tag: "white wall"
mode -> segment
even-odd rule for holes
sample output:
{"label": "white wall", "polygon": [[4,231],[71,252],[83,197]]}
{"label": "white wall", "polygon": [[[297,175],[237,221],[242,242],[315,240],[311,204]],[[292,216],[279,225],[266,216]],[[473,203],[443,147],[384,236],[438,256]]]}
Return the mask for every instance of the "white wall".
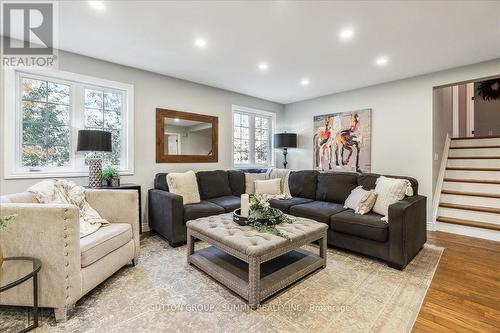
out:
{"label": "white wall", "polygon": [[433,94],[433,151],[436,158],[433,157],[432,182],[432,193],[435,193],[435,189],[441,165],[443,152],[445,145],[447,134],[452,138],[453,130],[453,96],[452,87],[443,87],[434,89]]}
{"label": "white wall", "polygon": [[[134,102],[135,114],[135,175],[123,177],[121,182],[133,182],[142,185],[143,203],[143,211],[145,211],[145,202],[147,194],[147,190],[153,186],[154,175],[159,172],[185,171],[190,169],[197,170],[228,169],[232,167],[231,152],[231,120],[233,104],[269,111],[277,114],[277,122],[281,121],[284,107],[280,104],[212,87],[107,62],[71,53],[59,51],[59,69],[66,71],[132,84],[135,90]],[[155,111],[157,107],[211,115],[219,117],[219,162],[213,163],[180,164],[166,163],[156,164],[155,159]],[[23,191],[39,180],[35,179],[11,180],[3,180],[4,155],[2,151],[0,158],[1,179],[0,184],[0,194],[7,194]],[[87,178],[72,178],[80,184],[87,184]],[[0,89],[0,104],[3,109],[3,89]],[[4,110],[2,109],[1,128],[3,133],[3,118]],[[4,87],[2,75],[0,87]]]}
{"label": "white wall", "polygon": [[[329,113],[372,108],[372,172],[387,174],[414,176],[420,183],[420,193],[428,197],[428,212],[430,217],[432,197],[432,157],[433,153],[432,114],[432,105],[433,87],[458,82],[500,74],[500,59],[491,61],[425,75],[364,88],[330,95],[286,105],[284,129],[298,134],[298,149],[289,149],[289,166],[293,169],[311,169],[313,165],[312,137],[313,129],[313,116]],[[381,70],[391,70],[390,66]]]}

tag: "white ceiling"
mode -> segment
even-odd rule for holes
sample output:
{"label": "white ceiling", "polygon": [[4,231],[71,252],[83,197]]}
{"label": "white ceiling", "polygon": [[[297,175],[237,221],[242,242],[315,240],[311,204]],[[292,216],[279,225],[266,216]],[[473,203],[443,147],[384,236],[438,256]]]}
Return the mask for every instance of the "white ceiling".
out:
{"label": "white ceiling", "polygon": [[[60,2],[59,44],[61,49],[254,96],[282,103],[288,103],[323,95],[492,59],[500,58],[500,1],[449,1],[393,2],[371,1],[363,2],[305,1],[219,1],[107,1],[103,11],[94,10],[86,1],[79,2]],[[346,27],[354,28],[355,34],[351,41],[340,41],[339,32]],[[208,42],[204,50],[194,47],[194,39],[202,37]],[[380,56],[388,56],[388,65],[381,67],[375,65],[375,59]],[[262,61],[269,63],[269,70],[262,73],[256,66]],[[299,83],[304,77],[310,80],[309,86],[303,86]]]}

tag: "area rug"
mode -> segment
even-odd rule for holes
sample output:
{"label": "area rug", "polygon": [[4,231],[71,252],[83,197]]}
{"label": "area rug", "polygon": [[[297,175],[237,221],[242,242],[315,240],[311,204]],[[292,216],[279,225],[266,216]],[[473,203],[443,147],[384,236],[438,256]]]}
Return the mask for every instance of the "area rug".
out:
{"label": "area rug", "polygon": [[[186,263],[186,247],[172,248],[158,235],[142,240],[139,266],[126,266],[80,300],[68,321],[64,323],[55,323],[52,311],[44,308],[38,332],[226,332],[230,331],[247,332],[409,332],[412,328],[444,248],[427,245],[403,271],[391,269],[383,262],[334,249],[328,249],[327,268],[316,272],[266,301],[257,311],[249,309],[243,300],[196,268]],[[18,308],[0,307],[0,332],[18,331],[26,323],[26,312]],[[309,246],[310,251],[318,251],[313,246]],[[197,243],[197,247],[205,245]]]}

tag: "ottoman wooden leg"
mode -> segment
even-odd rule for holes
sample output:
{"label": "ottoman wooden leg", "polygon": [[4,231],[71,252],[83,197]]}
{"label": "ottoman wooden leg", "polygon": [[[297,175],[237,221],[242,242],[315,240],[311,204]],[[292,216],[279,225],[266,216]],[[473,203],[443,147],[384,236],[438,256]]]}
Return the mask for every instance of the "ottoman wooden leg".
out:
{"label": "ottoman wooden leg", "polygon": [[326,268],[327,264],[327,239],[326,232],[323,237],[319,240],[320,252],[320,258],[324,259],[323,260],[323,268]]}
{"label": "ottoman wooden leg", "polygon": [[190,257],[194,252],[194,248],[195,240],[188,228],[187,233],[187,261],[189,265],[190,263]]}
{"label": "ottoman wooden leg", "polygon": [[249,304],[252,309],[256,309],[258,307],[260,300],[260,258],[250,257],[249,262]]}

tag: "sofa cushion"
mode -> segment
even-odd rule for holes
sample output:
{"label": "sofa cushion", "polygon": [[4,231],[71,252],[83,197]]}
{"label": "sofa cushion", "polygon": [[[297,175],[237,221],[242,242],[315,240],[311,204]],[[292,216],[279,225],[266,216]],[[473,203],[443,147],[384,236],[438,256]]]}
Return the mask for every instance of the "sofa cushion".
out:
{"label": "sofa cushion", "polygon": [[219,206],[223,207],[224,208],[226,212],[231,212],[240,207],[241,202],[240,197],[236,196],[224,196],[222,197],[207,199],[207,201],[214,203]]}
{"label": "sofa cushion", "polygon": [[296,205],[313,201],[310,199],[298,197],[293,197],[289,199],[279,200],[271,200],[270,202],[270,206],[274,208],[276,208],[287,214],[290,212],[290,207]]}
{"label": "sofa cushion", "polygon": [[243,168],[238,170],[244,173],[268,173],[270,170],[266,168]]}
{"label": "sofa cushion", "polygon": [[255,194],[255,181],[260,180],[266,180],[268,175],[266,174],[268,173],[245,173],[245,193],[248,194]]}
{"label": "sofa cushion", "polygon": [[126,244],[132,239],[132,226],[127,223],[111,223],[102,226],[96,231],[80,239],[81,263],[81,268],[86,267]]}
{"label": "sofa cushion", "polygon": [[198,185],[195,173],[191,170],[186,172],[180,173],[169,173],[166,178],[167,178],[167,183],[171,193],[179,195],[183,197],[183,204],[200,203],[200,197]]}
{"label": "sofa cushion", "polygon": [[412,196],[413,192],[411,184],[408,180],[404,179],[398,179],[382,176],[378,178],[376,186],[374,191],[377,195],[376,201],[373,207],[373,211],[379,214],[384,215],[383,220],[386,221],[388,220],[389,206],[405,198],[405,196]]}
{"label": "sofa cushion", "polygon": [[290,192],[293,197],[300,197],[315,200],[317,183],[317,178],[318,172],[313,170],[303,170],[301,171],[295,171],[290,173],[289,180],[289,184]]}
{"label": "sofa cushion", "polygon": [[[358,178],[357,181],[358,185],[362,185],[365,190],[368,190],[375,189],[377,179],[381,176],[380,174],[368,173],[364,173],[362,174],[358,174]],[[413,191],[413,195],[417,195],[418,193],[418,184],[417,180],[411,177],[384,175],[387,177],[401,179],[406,179],[410,181]]]}
{"label": "sofa cushion", "polygon": [[344,204],[353,189],[357,187],[357,173],[341,172],[322,172],[318,174],[318,180],[316,194],[316,200],[333,202],[341,204]]}
{"label": "sofa cushion", "polygon": [[221,170],[217,170],[213,171],[203,171],[197,172],[197,176],[199,188],[201,199],[207,199],[219,197],[232,195],[232,194],[227,171]]}
{"label": "sofa cushion", "polygon": [[227,172],[232,194],[236,196],[240,196],[245,193],[245,175],[243,171],[237,170],[228,170]]}
{"label": "sofa cushion", "polygon": [[350,209],[334,215],[330,218],[330,228],[335,231],[344,233],[367,239],[383,242],[387,241],[388,237],[388,224],[380,219],[382,216],[372,212],[364,215],[356,214]]}
{"label": "sofa cushion", "polygon": [[157,189],[166,191],[170,191],[169,190],[167,182],[167,177],[168,173],[159,173],[155,175],[154,184],[154,188]]}
{"label": "sofa cushion", "polygon": [[203,217],[220,214],[225,213],[225,209],[217,204],[204,200],[203,199],[200,203],[184,205],[184,218],[183,216],[184,221],[187,221]]}
{"label": "sofa cushion", "polygon": [[342,204],[338,204],[329,202],[321,201],[313,201],[307,203],[296,205],[290,207],[290,214],[294,216],[310,218],[319,222],[330,224],[330,217],[334,214],[344,211],[345,209]]}

